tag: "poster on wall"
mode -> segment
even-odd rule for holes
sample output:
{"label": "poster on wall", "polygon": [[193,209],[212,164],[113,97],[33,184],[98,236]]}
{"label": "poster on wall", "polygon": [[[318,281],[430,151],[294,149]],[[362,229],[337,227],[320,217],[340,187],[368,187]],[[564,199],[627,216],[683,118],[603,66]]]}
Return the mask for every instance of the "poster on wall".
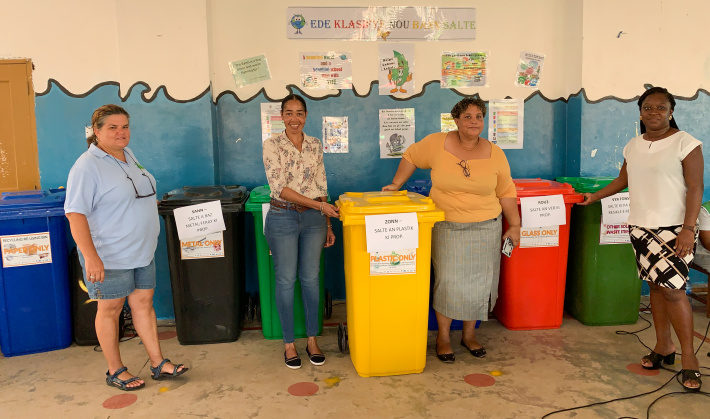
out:
{"label": "poster on wall", "polygon": [[348,153],[348,117],[323,117],[323,153]]}
{"label": "poster on wall", "polygon": [[274,135],[279,134],[285,130],[285,126],[282,119],[280,109],[280,103],[261,103],[261,116],[262,138],[262,143],[267,139]]}
{"label": "poster on wall", "polygon": [[441,58],[441,88],[461,88],[483,86],[487,86],[487,72],[488,52],[481,51],[479,52],[443,52]]}
{"label": "poster on wall", "polygon": [[268,63],[264,54],[257,56],[235,61],[229,62],[229,67],[234,79],[237,88],[272,79],[271,78]]}
{"label": "poster on wall", "polygon": [[515,86],[534,88],[539,88],[545,56],[546,55],[523,51],[520,54],[519,60],[516,72]]}
{"label": "poster on wall", "polygon": [[474,40],[476,36],[476,8],[427,7],[417,6],[413,7],[401,6],[379,7],[371,6],[369,7],[287,7],[286,13],[285,31],[288,39],[332,39],[358,41],[426,41],[449,40]]}
{"label": "poster on wall", "polygon": [[392,95],[396,97],[405,97],[405,94],[415,89],[414,72],[415,68],[414,63],[414,44],[397,44],[381,43],[379,46],[379,95]]}
{"label": "poster on wall", "polygon": [[404,152],[410,145],[414,143],[415,127],[415,112],[414,108],[405,108],[401,109],[380,109],[379,115],[380,131],[380,158],[400,158]]}
{"label": "poster on wall", "polygon": [[489,101],[488,140],[497,145],[503,149],[522,149],[524,136],[524,99],[500,99]]}
{"label": "poster on wall", "polygon": [[2,252],[2,266],[5,268],[41,264],[52,263],[51,242],[49,232],[0,236],[0,248]]}
{"label": "poster on wall", "polygon": [[352,89],[352,61],[350,52],[304,52],[300,53],[300,73],[301,87],[309,89]]}
{"label": "poster on wall", "polygon": [[452,113],[441,113],[441,132],[457,131],[459,129],[458,128],[451,114]]}

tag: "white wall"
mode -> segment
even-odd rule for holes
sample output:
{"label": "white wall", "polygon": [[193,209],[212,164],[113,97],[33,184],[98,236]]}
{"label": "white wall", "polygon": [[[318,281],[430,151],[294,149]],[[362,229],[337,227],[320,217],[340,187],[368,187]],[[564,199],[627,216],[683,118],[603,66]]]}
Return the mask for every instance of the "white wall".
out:
{"label": "white wall", "polygon": [[[0,0],[3,13],[0,29],[0,57],[31,58],[37,67],[34,76],[36,92],[44,92],[51,77],[75,94],[82,94],[101,82],[119,81],[123,95],[137,81],[147,82],[154,91],[163,84],[175,99],[188,100],[202,93],[212,81],[214,97],[225,91],[233,91],[244,101],[264,87],[271,98],[281,98],[287,93],[286,85],[299,83],[298,51],[346,50],[353,52],[353,83],[359,94],[365,94],[377,76],[377,42],[362,42],[286,39],[286,8],[290,6],[335,6],[331,0],[280,0],[258,1],[229,0]],[[534,90],[513,86],[514,71],[519,51],[526,50],[547,54],[540,88],[543,95],[550,99],[565,98],[583,88],[592,101],[607,96],[634,98],[646,83],[668,87],[675,95],[692,96],[698,88],[710,89],[710,28],[704,19],[710,15],[710,3],[706,0],[540,0],[533,2],[520,0],[476,1],[465,2],[465,6],[477,8],[477,39],[473,41],[416,42],[416,89],[409,94],[418,94],[426,82],[439,79],[439,53],[448,50],[487,50],[491,52],[489,87],[465,90],[464,94],[479,92],[483,98],[528,97]],[[236,89],[227,62],[265,53],[272,71],[272,80]],[[372,1],[351,0],[347,6],[393,5],[463,7],[461,0],[406,0]],[[313,96],[326,95],[327,91],[308,91]]]}

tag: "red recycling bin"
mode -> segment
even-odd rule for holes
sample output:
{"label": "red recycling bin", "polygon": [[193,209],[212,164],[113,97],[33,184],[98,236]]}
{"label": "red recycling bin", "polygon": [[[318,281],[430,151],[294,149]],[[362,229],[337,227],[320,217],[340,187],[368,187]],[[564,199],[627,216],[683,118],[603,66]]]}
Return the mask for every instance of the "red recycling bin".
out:
{"label": "red recycling bin", "polygon": [[[574,204],[583,201],[583,196],[576,193],[571,185],[543,179],[514,179],[518,197],[518,208],[520,212],[520,198],[553,195],[562,195],[565,203],[566,224],[555,227],[528,229],[524,226],[521,230],[521,244],[512,253],[511,257],[502,256],[498,298],[494,310],[495,317],[509,330],[525,330],[552,329],[561,327],[564,301],[571,209]],[[508,228],[504,220],[503,232]],[[555,234],[558,240],[555,245]]]}

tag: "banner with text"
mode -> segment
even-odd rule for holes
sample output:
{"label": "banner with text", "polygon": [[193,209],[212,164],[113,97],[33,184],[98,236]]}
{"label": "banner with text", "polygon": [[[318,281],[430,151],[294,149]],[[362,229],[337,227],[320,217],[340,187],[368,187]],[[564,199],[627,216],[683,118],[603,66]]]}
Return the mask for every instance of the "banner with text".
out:
{"label": "banner with text", "polygon": [[476,8],[456,8],[421,6],[372,7],[289,7],[286,11],[286,33],[288,39],[341,39],[355,41],[401,41],[474,40],[476,36]]}

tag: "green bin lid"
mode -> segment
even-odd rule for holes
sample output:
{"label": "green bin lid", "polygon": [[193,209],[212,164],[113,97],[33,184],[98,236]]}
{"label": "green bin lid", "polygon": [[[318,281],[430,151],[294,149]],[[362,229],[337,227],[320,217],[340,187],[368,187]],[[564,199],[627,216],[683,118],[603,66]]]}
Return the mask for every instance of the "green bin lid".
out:
{"label": "green bin lid", "polygon": [[[593,193],[603,188],[613,181],[616,177],[557,177],[556,181],[571,184],[577,193]],[[624,191],[628,191],[628,189],[624,189]]]}
{"label": "green bin lid", "polygon": [[249,198],[245,206],[246,211],[251,212],[262,212],[262,205],[270,202],[270,196],[271,190],[269,185],[264,185],[254,188],[250,193]]}

